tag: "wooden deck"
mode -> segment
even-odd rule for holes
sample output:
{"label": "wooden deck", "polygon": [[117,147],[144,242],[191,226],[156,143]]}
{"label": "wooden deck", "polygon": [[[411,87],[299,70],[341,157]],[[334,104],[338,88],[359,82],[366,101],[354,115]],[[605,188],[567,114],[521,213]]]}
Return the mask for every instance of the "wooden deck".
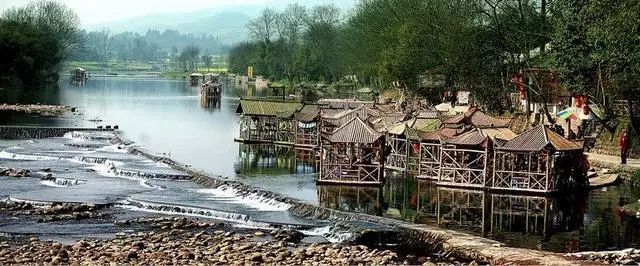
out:
{"label": "wooden deck", "polygon": [[298,144],[291,142],[276,141],[270,140],[248,140],[240,138],[234,138],[234,142],[245,144],[271,144],[280,146],[284,146],[293,147],[297,149],[304,150],[310,150],[308,151],[320,149],[318,148],[320,147],[306,144]]}

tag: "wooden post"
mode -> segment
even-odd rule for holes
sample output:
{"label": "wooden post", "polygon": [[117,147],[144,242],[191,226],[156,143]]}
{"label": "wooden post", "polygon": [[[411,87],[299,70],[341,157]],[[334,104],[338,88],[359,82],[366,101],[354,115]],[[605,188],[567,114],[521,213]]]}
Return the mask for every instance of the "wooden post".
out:
{"label": "wooden post", "polygon": [[421,140],[419,143],[418,141],[419,147],[419,152],[417,164],[417,174],[418,176],[422,174],[422,160],[423,150],[422,152],[423,146]]}
{"label": "wooden post", "polygon": [[410,166],[409,168],[410,162],[410,142],[405,133],[405,172],[409,173]]}
{"label": "wooden post", "polygon": [[487,136],[486,143],[487,143],[485,149],[484,161],[483,172],[483,186],[486,186],[487,184],[487,167],[489,152],[489,145],[490,141],[488,137]]}
{"label": "wooden post", "polygon": [[545,190],[548,191],[549,191],[549,182],[550,170],[551,162],[552,158],[549,153],[549,150],[548,150],[544,153],[546,154],[546,158],[547,164],[546,162],[545,177]]}
{"label": "wooden post", "polygon": [[497,169],[496,165],[498,164],[497,157],[498,150],[494,150],[493,157],[494,157],[493,164],[492,182],[491,187],[496,187],[496,175]]}

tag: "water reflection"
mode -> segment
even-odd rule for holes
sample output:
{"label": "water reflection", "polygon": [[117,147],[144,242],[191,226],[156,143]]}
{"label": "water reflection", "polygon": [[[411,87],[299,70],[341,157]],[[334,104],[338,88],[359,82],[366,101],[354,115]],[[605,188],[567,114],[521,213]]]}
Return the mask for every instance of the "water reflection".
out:
{"label": "water reflection", "polygon": [[[552,197],[495,194],[484,191],[456,189],[436,186],[428,181],[419,181],[397,178],[389,180],[383,188],[368,188],[341,186],[318,186],[319,205],[342,210],[360,212],[424,224],[429,224],[443,228],[462,231],[498,240],[512,246],[561,252],[570,252],[584,250],[598,250],[614,248],[638,247],[640,232],[636,219],[614,215],[616,208],[609,203],[614,202],[592,200],[602,191],[596,191],[589,195],[583,193],[560,195]],[[601,217],[592,217],[596,213],[601,213]],[[610,190],[624,189],[615,187]],[[615,206],[619,205],[616,200]]]}
{"label": "water reflection", "polygon": [[259,144],[239,144],[238,158],[235,165],[236,173],[244,175],[268,175],[291,174],[299,174],[316,173],[317,161],[314,155],[313,151],[294,149],[287,146]]}
{"label": "water reflection", "polygon": [[213,97],[214,98],[206,97],[201,97],[200,100],[200,105],[202,109],[212,111],[219,111],[221,108],[221,98],[217,98]]}

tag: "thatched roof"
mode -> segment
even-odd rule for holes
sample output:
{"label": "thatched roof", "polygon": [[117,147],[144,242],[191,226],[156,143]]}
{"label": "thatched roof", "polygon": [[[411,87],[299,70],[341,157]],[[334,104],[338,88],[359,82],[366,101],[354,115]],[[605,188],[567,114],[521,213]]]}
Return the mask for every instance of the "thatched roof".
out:
{"label": "thatched roof", "polygon": [[295,114],[295,118],[297,121],[304,122],[312,122],[317,120],[320,115],[320,109],[318,105],[314,105],[310,104],[309,105],[305,105]]}
{"label": "thatched roof", "polygon": [[354,109],[363,106],[363,105],[368,106],[373,106],[373,102],[369,101],[362,101],[350,99],[322,99],[318,101],[318,103],[319,104],[326,106],[331,109]]}
{"label": "thatched roof", "polygon": [[298,102],[293,102],[279,101],[259,99],[241,99],[235,113],[251,116],[290,117],[298,110],[302,107],[302,104]]}
{"label": "thatched roof", "polygon": [[356,116],[349,121],[343,125],[335,129],[327,138],[330,142],[337,143],[364,143],[369,144],[374,142],[381,138],[383,135],[377,132],[365,122]]}
{"label": "thatched roof", "polygon": [[458,135],[444,140],[448,144],[458,145],[473,146],[480,146],[484,147],[489,142],[490,138],[477,129]]}
{"label": "thatched roof", "polygon": [[483,128],[479,130],[485,135],[493,140],[494,140],[498,139],[507,141],[512,139],[516,137],[518,135],[510,129],[508,128]]}
{"label": "thatched roof", "polygon": [[476,108],[470,108],[467,112],[449,118],[444,121],[445,124],[453,124],[457,125],[462,124],[472,125],[478,128],[495,128],[508,127],[512,119],[506,118],[499,118],[488,115],[481,111]]}
{"label": "thatched roof", "polygon": [[355,117],[358,117],[363,120],[367,120],[371,117],[375,117],[380,116],[380,112],[376,110],[363,105],[355,109],[345,111],[336,113],[332,116],[322,116],[323,120],[331,124],[338,126],[348,122]]}
{"label": "thatched roof", "polygon": [[575,143],[552,131],[544,125],[539,125],[522,133],[516,137],[508,141],[498,149],[513,151],[539,151],[549,147],[559,151],[573,151],[582,150],[582,147]]}

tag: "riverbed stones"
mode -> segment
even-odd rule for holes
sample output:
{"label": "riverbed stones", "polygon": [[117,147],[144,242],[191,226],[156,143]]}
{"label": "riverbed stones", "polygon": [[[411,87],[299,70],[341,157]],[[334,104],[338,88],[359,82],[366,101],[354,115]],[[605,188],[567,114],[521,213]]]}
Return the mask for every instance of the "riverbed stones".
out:
{"label": "riverbed stones", "polygon": [[21,178],[24,177],[29,177],[31,172],[30,170],[26,169],[3,168],[0,168],[0,176],[5,176]]}
{"label": "riverbed stones", "polygon": [[250,236],[229,231],[217,234],[200,231],[172,230],[168,232],[141,232],[129,234],[120,234],[115,238],[107,240],[82,240],[67,246],[57,242],[45,242],[35,239],[23,245],[15,245],[2,250],[0,254],[0,264],[26,263],[77,264],[190,264],[227,264],[236,265],[269,263],[274,264],[308,264],[312,265],[357,264],[381,264],[398,263],[397,256],[393,251],[382,251],[361,246],[351,248],[328,244],[303,244],[290,247],[281,245],[281,241],[253,238],[254,232]]}
{"label": "riverbed stones", "polygon": [[627,265],[634,264],[636,265],[640,263],[640,249],[627,248],[629,249],[612,251],[590,252],[585,252],[571,253],[564,255],[578,260],[585,260],[608,264],[612,264]]}

